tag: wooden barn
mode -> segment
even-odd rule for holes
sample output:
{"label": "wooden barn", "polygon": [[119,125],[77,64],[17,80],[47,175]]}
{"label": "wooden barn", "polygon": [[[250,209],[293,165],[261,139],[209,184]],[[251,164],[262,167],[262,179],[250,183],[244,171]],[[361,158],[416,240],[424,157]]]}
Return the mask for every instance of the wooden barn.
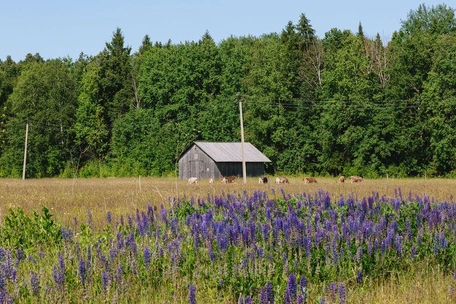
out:
{"label": "wooden barn", "polygon": [[[242,176],[242,146],[241,142],[194,142],[191,146],[182,153],[179,159],[179,178],[184,180],[194,176],[200,179],[207,179],[211,178],[218,179],[224,176]],[[250,143],[246,142],[244,145],[244,151],[246,166],[246,172],[247,176],[259,176],[264,174],[264,163],[272,162],[255,147]]]}

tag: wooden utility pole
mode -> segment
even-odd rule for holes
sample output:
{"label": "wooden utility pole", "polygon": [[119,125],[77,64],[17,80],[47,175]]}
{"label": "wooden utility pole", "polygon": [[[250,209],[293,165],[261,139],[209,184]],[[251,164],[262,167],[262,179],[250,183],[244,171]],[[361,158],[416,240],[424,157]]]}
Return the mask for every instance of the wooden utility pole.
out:
{"label": "wooden utility pole", "polygon": [[244,141],[244,135],[243,122],[242,103],[242,98],[238,98],[239,102],[240,118],[241,136],[241,144],[242,162],[243,179],[243,183],[246,184],[246,164],[245,160]]}
{"label": "wooden utility pole", "polygon": [[25,139],[24,156],[23,167],[22,180],[25,180],[26,168],[27,151],[28,137],[28,129],[29,125],[27,120],[26,126]]}

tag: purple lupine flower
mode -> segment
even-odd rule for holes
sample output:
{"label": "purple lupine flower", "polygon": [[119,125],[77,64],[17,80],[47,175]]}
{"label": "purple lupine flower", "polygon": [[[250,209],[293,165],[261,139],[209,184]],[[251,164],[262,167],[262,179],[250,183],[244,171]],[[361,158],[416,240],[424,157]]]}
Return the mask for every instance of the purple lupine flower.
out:
{"label": "purple lupine flower", "polygon": [[304,304],[305,302],[304,296],[301,294],[298,295],[298,299],[297,303],[300,304]]}
{"label": "purple lupine flower", "polygon": [[359,284],[362,283],[363,278],[363,274],[362,270],[359,270],[356,278],[356,282]]}
{"label": "purple lupine flower", "polygon": [[4,258],[6,254],[6,252],[4,248],[0,247],[0,260],[1,262]]}
{"label": "purple lupine flower", "polygon": [[16,268],[13,268],[12,267],[11,272],[10,276],[12,281],[16,281],[17,277],[17,270]]}
{"label": "purple lupine flower", "polygon": [[11,254],[10,250],[7,250],[6,253],[5,261],[2,265],[3,271],[5,275],[6,278],[12,278],[13,264],[12,266]]}
{"label": "purple lupine flower", "polygon": [[40,288],[40,281],[37,273],[32,271],[30,281],[31,279],[32,294],[35,296],[39,296]]}
{"label": "purple lupine flower", "polygon": [[107,291],[109,283],[110,277],[109,279],[109,274],[105,269],[102,273],[101,279],[102,281],[102,287],[103,291]]}
{"label": "purple lupine flower", "polygon": [[151,253],[148,246],[147,245],[144,249],[144,263],[147,267],[149,265],[151,256]]}
{"label": "purple lupine flower", "polygon": [[21,263],[19,262],[22,261],[24,258],[24,254],[22,248],[18,248],[17,251],[17,264]]}
{"label": "purple lupine flower", "polygon": [[160,213],[162,222],[165,222],[163,223],[168,224],[168,214],[163,204],[161,204],[161,208]]}
{"label": "purple lupine flower", "polygon": [[109,261],[105,255],[104,254],[100,254],[99,257],[101,264],[104,265],[105,269],[108,270],[109,268]]}
{"label": "purple lupine flower", "polygon": [[337,250],[337,244],[335,239],[334,238],[331,245],[332,257],[333,258],[332,261],[335,266],[338,262],[339,258]]}
{"label": "purple lupine flower", "polygon": [[139,211],[140,210],[136,209],[136,222],[138,230],[140,235],[143,236],[145,233],[145,226],[144,228],[143,223],[140,216]]}
{"label": "purple lupine flower", "polygon": [[346,289],[344,283],[340,283],[339,288],[339,303],[342,304],[346,303]]}
{"label": "purple lupine flower", "polygon": [[410,242],[412,233],[410,222],[410,221],[408,218],[405,223],[405,225],[407,233],[407,238]]}
{"label": "purple lupine flower", "polygon": [[417,250],[415,246],[414,246],[412,246],[410,250],[410,255],[413,260],[416,256],[417,252]]}
{"label": "purple lupine flower", "polygon": [[330,298],[334,301],[335,301],[337,288],[337,283],[335,282],[331,282],[329,286],[329,288]]}
{"label": "purple lupine flower", "polygon": [[312,245],[312,241],[310,236],[306,236],[304,240],[304,242],[306,250],[306,257],[310,257],[311,253]]}
{"label": "purple lupine flower", "polygon": [[34,263],[32,264],[37,264],[37,262],[35,258],[33,256],[29,256],[27,259],[28,261]]}
{"label": "purple lupine flower", "polygon": [[124,246],[124,240],[123,236],[121,232],[117,232],[117,249],[122,249]]}
{"label": "purple lupine flower", "polygon": [[244,299],[244,304],[252,304],[252,300],[250,296],[246,296]]}
{"label": "purple lupine flower", "polygon": [[367,250],[369,255],[371,255],[373,252],[373,244],[371,240],[369,240],[367,244],[368,250]]}
{"label": "purple lupine flower", "polygon": [[289,290],[287,289],[285,290],[284,299],[284,303],[287,304],[292,304],[293,302],[293,300]]}
{"label": "purple lupine flower", "polygon": [[61,252],[59,252],[58,257],[60,269],[63,271],[65,270],[65,261]]}
{"label": "purple lupine flower", "polygon": [[196,298],[196,289],[194,285],[190,284],[189,289],[189,304],[195,304],[197,303]]}
{"label": "purple lupine flower", "polygon": [[305,277],[301,277],[299,282],[300,288],[301,292],[302,291],[307,288],[308,283],[306,278]]}
{"label": "purple lupine flower", "polygon": [[67,229],[63,227],[61,229],[62,238],[64,241],[71,242],[73,239],[73,233],[71,229]]}
{"label": "purple lupine flower", "polygon": [[293,301],[296,297],[297,293],[297,286],[295,274],[291,273],[288,279],[287,291],[288,291],[291,298]]}
{"label": "purple lupine flower", "polygon": [[153,207],[149,204],[147,207],[147,216],[148,216],[151,223],[153,223],[154,217],[154,212]]}
{"label": "purple lupine flower", "polygon": [[268,303],[268,298],[267,291],[265,287],[263,287],[262,289],[261,287],[260,296],[260,304],[268,304],[269,302]]}
{"label": "purple lupine flower", "polygon": [[87,274],[86,264],[83,259],[79,260],[78,269],[78,274],[80,281],[82,285],[85,285],[85,282]]}
{"label": "purple lupine flower", "polygon": [[54,282],[55,282],[57,286],[62,286],[64,282],[64,276],[62,272],[63,271],[58,270],[58,268],[55,264],[53,267],[53,276]]}
{"label": "purple lupine flower", "polygon": [[213,251],[212,244],[209,240],[207,243],[208,250],[208,254],[212,262],[215,260],[215,256]]}
{"label": "purple lupine flower", "polygon": [[358,262],[361,260],[362,260],[363,252],[363,250],[361,246],[359,246],[357,250],[357,253],[355,257],[355,261]]}
{"label": "purple lupine flower", "polygon": [[134,255],[137,256],[137,245],[135,241],[134,234],[135,233],[130,233],[132,234],[127,235],[126,245],[130,248]]}
{"label": "purple lupine flower", "polygon": [[127,214],[127,222],[129,227],[132,228],[133,226],[133,221],[131,216],[129,215],[131,214]]}
{"label": "purple lupine flower", "polygon": [[443,232],[441,232],[440,237],[440,245],[442,249],[446,249],[448,245],[448,241],[446,240],[445,233]]}
{"label": "purple lupine flower", "polygon": [[90,244],[87,248],[87,260],[90,261],[92,260],[92,252]]}
{"label": "purple lupine flower", "polygon": [[270,304],[274,303],[274,291],[273,287],[272,282],[267,282],[266,286],[265,287],[267,295],[267,299]]}
{"label": "purple lupine flower", "polygon": [[124,270],[122,265],[121,265],[117,268],[116,272],[116,276],[115,276],[117,283],[118,286],[120,286],[122,282],[122,278]]}
{"label": "purple lupine flower", "polygon": [[116,249],[112,249],[111,251],[110,249],[109,256],[112,261],[113,260],[117,257],[117,251]]}
{"label": "purple lupine flower", "polygon": [[[2,271],[0,271],[0,292],[4,290],[5,286],[5,277]],[[4,303],[2,302],[0,301],[0,303]]]}
{"label": "purple lupine flower", "polygon": [[[145,212],[142,212],[141,214],[142,220],[142,224],[143,228],[146,235],[150,235],[150,226],[149,219]],[[150,221],[152,222],[151,219]],[[176,219],[177,221],[177,218]]]}
{"label": "purple lupine flower", "polygon": [[111,213],[109,210],[106,215],[107,221],[110,225],[112,221],[112,219]]}

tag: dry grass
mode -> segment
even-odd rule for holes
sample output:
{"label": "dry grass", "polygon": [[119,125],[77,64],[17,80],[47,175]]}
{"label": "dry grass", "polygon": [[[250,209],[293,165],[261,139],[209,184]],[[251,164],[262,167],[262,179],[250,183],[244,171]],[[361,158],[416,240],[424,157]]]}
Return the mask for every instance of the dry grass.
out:
{"label": "dry grass", "polygon": [[303,193],[314,194],[317,190],[322,189],[332,194],[335,200],[341,195],[353,194],[360,198],[370,195],[374,192],[391,197],[395,195],[395,190],[400,188],[404,197],[410,192],[416,195],[427,195],[434,198],[438,201],[451,201],[456,188],[456,181],[451,179],[386,179],[366,180],[361,184],[337,183],[337,178],[318,178],[318,184],[304,184],[303,177],[289,177],[290,184],[258,184],[258,178],[248,178],[245,186],[240,179],[236,184],[222,184],[217,181],[211,186],[206,179],[195,185],[189,185],[184,181],[177,180],[173,178],[138,178],[74,179],[33,179],[24,181],[19,179],[3,179],[0,184],[0,216],[4,215],[9,208],[20,207],[26,211],[39,210],[44,206],[48,207],[58,220],[67,225],[72,224],[75,217],[81,221],[86,221],[88,210],[92,213],[94,224],[104,226],[107,211],[111,212],[114,218],[128,213],[133,214],[137,208],[145,209],[148,204],[152,205],[169,207],[173,197],[185,197],[205,198],[209,195],[220,195],[224,192],[241,192],[246,190],[250,193],[256,190],[265,190],[271,198],[280,195],[280,188],[284,189],[286,193]]}
{"label": "dry grass", "polygon": [[452,275],[446,275],[439,269],[427,269],[417,264],[409,273],[404,273],[396,274],[384,281],[378,282],[373,282],[365,288],[361,288],[354,291],[349,291],[348,303],[376,303],[395,304],[412,303],[435,304],[456,303],[455,282]]}

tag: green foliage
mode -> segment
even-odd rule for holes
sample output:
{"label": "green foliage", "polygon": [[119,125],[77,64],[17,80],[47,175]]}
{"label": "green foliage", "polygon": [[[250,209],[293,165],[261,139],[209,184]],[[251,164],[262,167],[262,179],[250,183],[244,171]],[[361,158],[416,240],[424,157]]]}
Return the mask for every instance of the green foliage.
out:
{"label": "green foliage", "polygon": [[22,161],[11,155],[23,155],[24,148],[25,124],[29,123],[27,167],[27,176],[36,177],[57,176],[63,168],[66,160],[70,159],[74,152],[72,140],[74,136],[73,127],[75,120],[75,111],[76,103],[74,87],[74,80],[70,74],[66,65],[61,60],[52,60],[42,63],[30,63],[20,75],[16,86],[9,98],[7,106],[11,115],[6,125],[6,130],[8,141],[8,145],[2,156],[4,163],[4,170],[12,173],[22,167]]}
{"label": "green foliage", "polygon": [[[318,39],[309,19],[302,13],[296,23],[289,21],[281,31],[260,36],[228,37],[217,44],[207,31],[198,41],[187,41],[176,44],[151,41],[147,34],[136,54],[127,46],[121,29],[117,28],[103,50],[92,58],[82,54],[75,63],[69,58],[45,61],[39,54],[28,54],[24,60],[16,64],[9,58],[0,63],[0,177],[19,177],[21,173],[25,122],[30,122],[27,177],[69,176],[81,169],[84,176],[121,176],[144,175],[165,176],[175,174],[176,161],[181,152],[195,140],[214,141],[240,141],[238,97],[243,97],[245,139],[253,144],[273,161],[267,168],[270,173],[326,175],[351,174],[376,177],[388,174],[396,176],[450,176],[456,173],[454,123],[456,20],[454,10],[444,4],[430,7],[423,4],[410,12],[389,41],[382,41],[379,34],[367,38],[360,23],[357,33],[335,27]],[[98,164],[103,164],[103,170],[97,169]]]}
{"label": "green foliage", "polygon": [[32,217],[26,214],[23,209],[19,208],[13,209],[9,209],[9,213],[4,216],[3,223],[0,228],[0,232],[2,236],[0,244],[7,248],[15,249],[20,248],[24,250],[38,250],[44,247],[50,247],[59,246],[62,237],[61,232],[61,226],[52,219],[53,217],[48,208],[44,207],[42,209],[42,214],[40,214],[35,211]]}

